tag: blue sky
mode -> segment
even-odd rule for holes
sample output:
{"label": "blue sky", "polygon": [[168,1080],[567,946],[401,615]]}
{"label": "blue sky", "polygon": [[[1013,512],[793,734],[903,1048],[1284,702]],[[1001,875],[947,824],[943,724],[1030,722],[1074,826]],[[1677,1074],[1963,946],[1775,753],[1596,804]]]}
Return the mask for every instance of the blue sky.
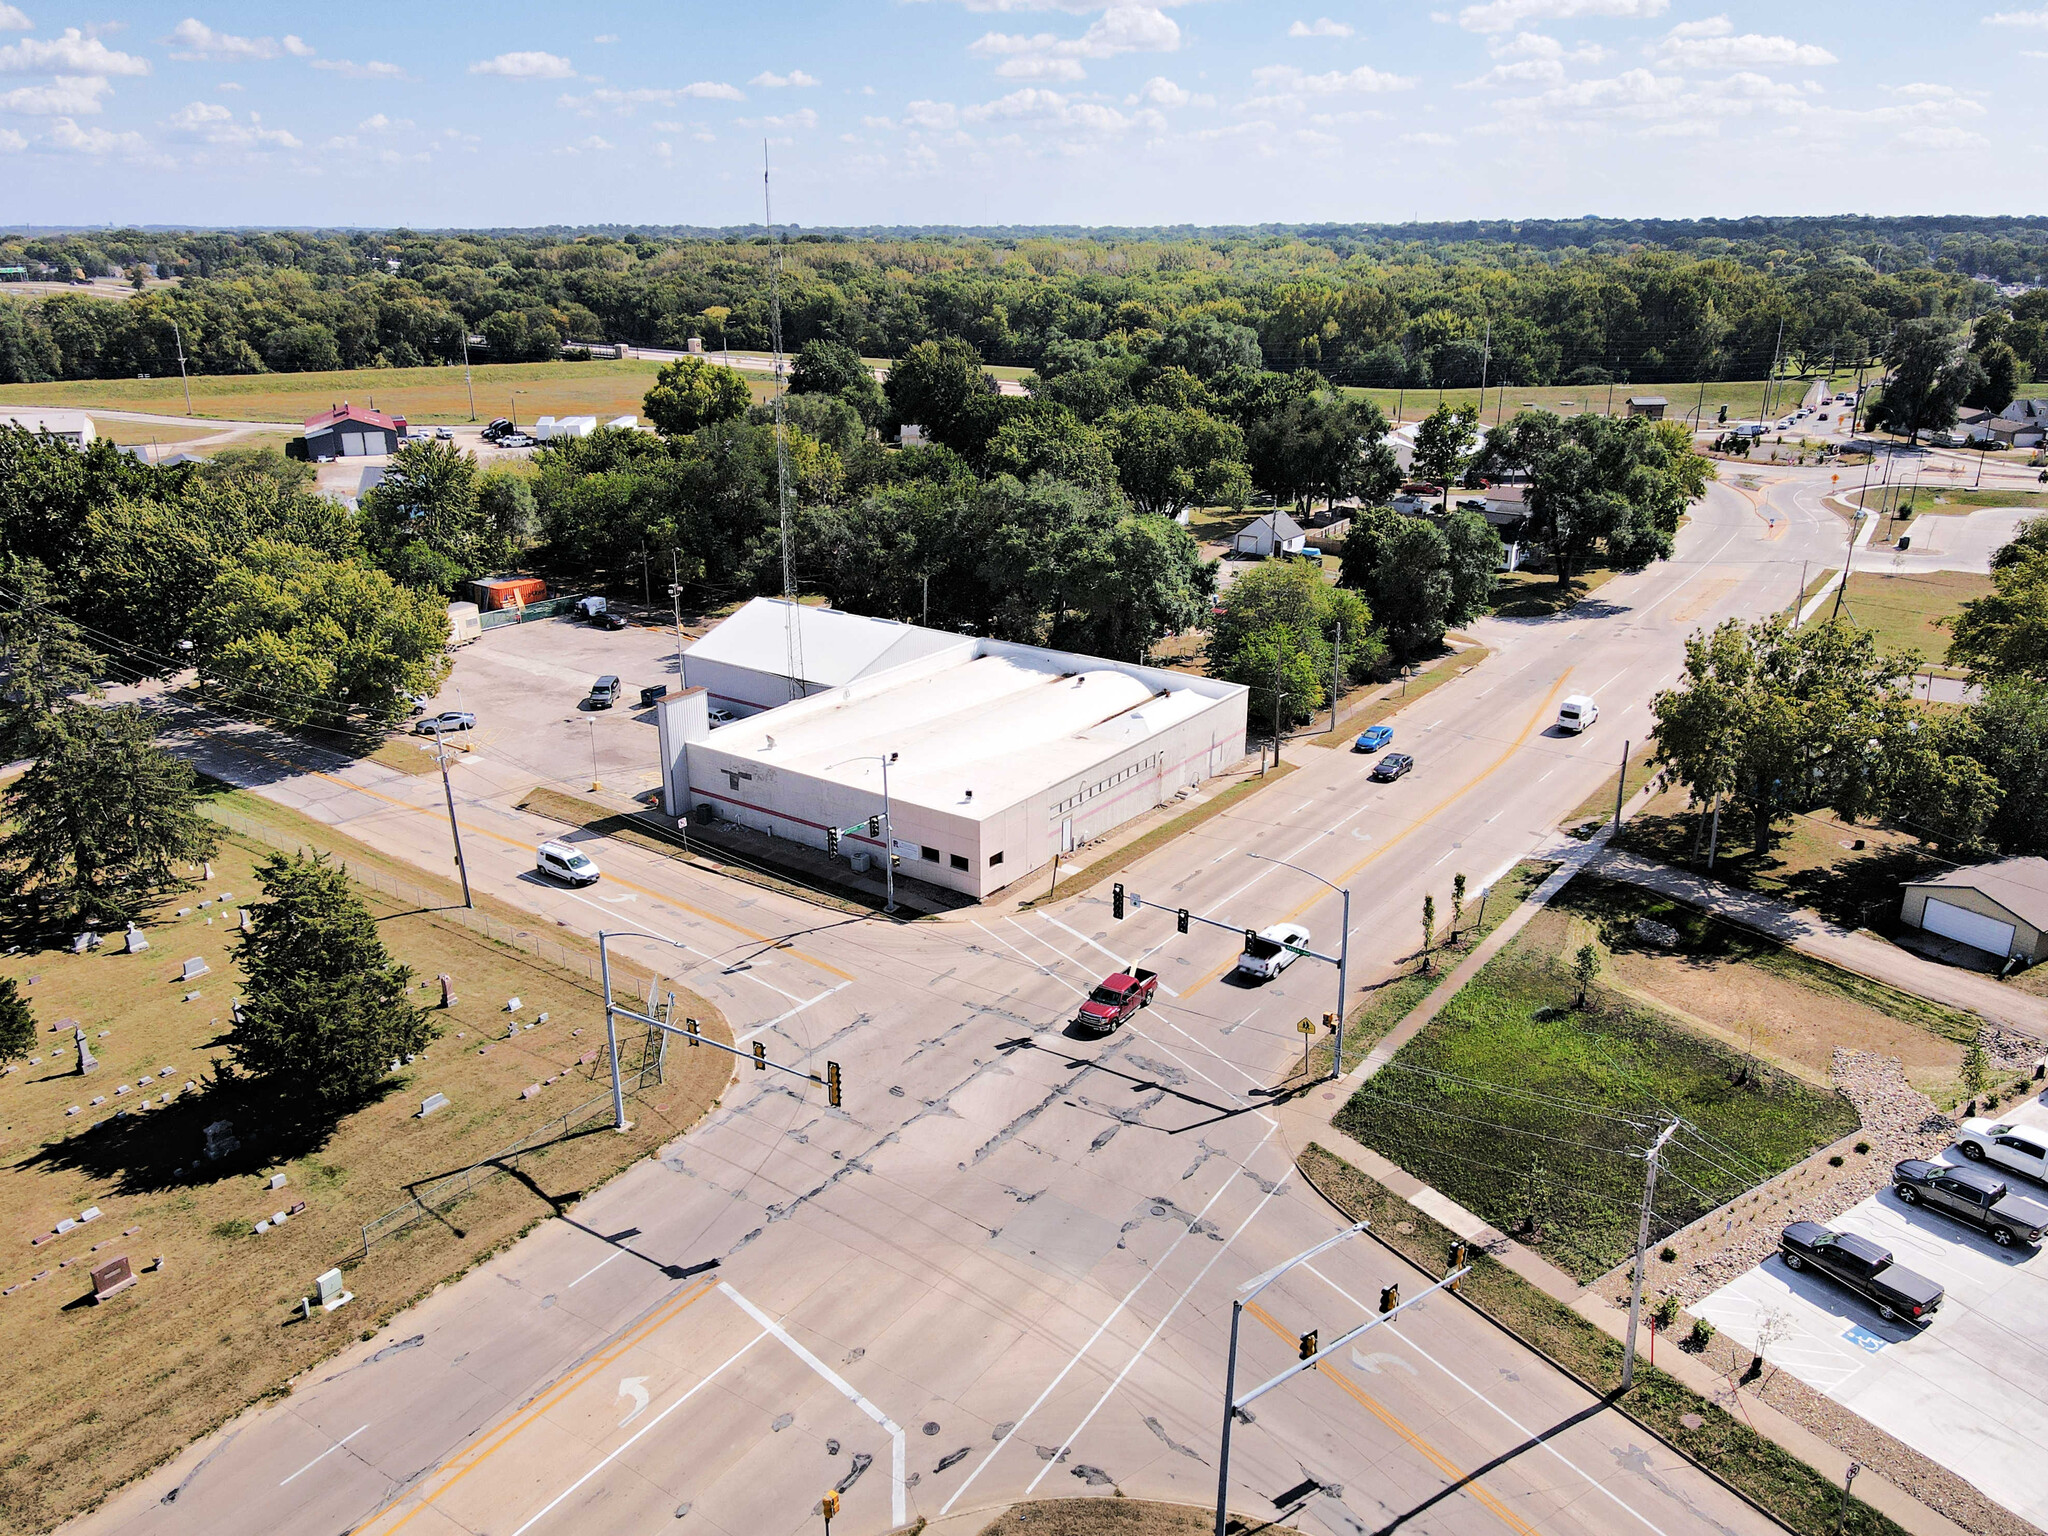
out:
{"label": "blue sky", "polygon": [[758,219],[762,140],[776,159],[777,218],[801,224],[1014,223],[1138,224],[1554,216],[1857,212],[2039,213],[2048,75],[2048,0],[1756,4],[1658,0],[1484,0],[1448,5],[1272,0],[1145,4],[1073,0],[869,0],[865,3],[325,6],[0,0],[0,222],[512,226],[584,222],[730,224]]}

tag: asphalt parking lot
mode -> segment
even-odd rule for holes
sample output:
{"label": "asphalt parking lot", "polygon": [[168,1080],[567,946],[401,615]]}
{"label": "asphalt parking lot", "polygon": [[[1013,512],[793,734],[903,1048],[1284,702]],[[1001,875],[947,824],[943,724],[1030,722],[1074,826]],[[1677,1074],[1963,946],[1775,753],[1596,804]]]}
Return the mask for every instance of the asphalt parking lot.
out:
{"label": "asphalt parking lot", "polygon": [[[650,684],[678,685],[674,631],[636,626],[612,632],[566,619],[550,618],[486,631],[482,638],[455,651],[453,670],[430,710],[469,709],[479,722],[465,743],[478,755],[531,772],[535,782],[578,791],[588,790],[594,778],[608,791],[634,796],[660,783],[653,711],[637,706],[640,687]],[[609,710],[583,707],[595,678],[611,672],[623,679],[622,701]]]}
{"label": "asphalt parking lot", "polygon": [[[2036,1525],[2048,1525],[2048,1483],[2038,1472],[2048,1461],[2048,1344],[2041,1323],[2048,1315],[2048,1254],[2022,1246],[2004,1250],[1972,1226],[1900,1202],[1887,1188],[1827,1224],[1889,1247],[1897,1263],[1938,1280],[1947,1292],[1941,1309],[1926,1329],[1884,1323],[1871,1305],[1808,1271],[1794,1275],[1776,1255],[1689,1309],[1751,1350],[1773,1316],[1778,1337],[1765,1358],[1973,1483],[1984,1493]],[[2048,1108],[2038,1098],[2006,1112],[2015,1121],[2048,1127]],[[2048,1192],[2014,1175],[2015,1191],[2048,1200]],[[1951,1149],[1947,1161],[1965,1162]]]}

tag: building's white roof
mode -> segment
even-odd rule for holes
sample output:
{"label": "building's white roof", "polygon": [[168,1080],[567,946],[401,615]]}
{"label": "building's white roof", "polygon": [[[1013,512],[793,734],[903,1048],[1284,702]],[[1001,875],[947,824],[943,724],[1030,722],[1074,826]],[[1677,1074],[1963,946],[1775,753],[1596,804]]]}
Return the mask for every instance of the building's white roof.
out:
{"label": "building's white roof", "polygon": [[85,412],[61,410],[0,411],[0,423],[18,426],[32,432],[47,432],[54,435],[81,434],[88,440],[95,436],[95,427],[89,415]]}
{"label": "building's white roof", "polygon": [[779,676],[789,675],[789,620],[796,620],[801,675],[813,686],[836,687],[905,662],[956,648],[971,653],[972,641],[895,621],[856,615],[840,610],[790,604],[778,599],[754,598],[689,648],[687,656]]}

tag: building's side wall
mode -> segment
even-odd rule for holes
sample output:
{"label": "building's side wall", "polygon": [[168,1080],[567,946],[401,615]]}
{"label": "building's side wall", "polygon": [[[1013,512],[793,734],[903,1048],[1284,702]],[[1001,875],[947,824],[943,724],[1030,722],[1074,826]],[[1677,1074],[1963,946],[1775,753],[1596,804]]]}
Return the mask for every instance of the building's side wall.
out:
{"label": "building's side wall", "polygon": [[1925,903],[1930,897],[2015,927],[2011,952],[2035,963],[2048,956],[2048,937],[2006,907],[1974,888],[1953,886],[1910,885],[1905,888],[1901,914],[1902,921],[1915,928],[1924,927]]}

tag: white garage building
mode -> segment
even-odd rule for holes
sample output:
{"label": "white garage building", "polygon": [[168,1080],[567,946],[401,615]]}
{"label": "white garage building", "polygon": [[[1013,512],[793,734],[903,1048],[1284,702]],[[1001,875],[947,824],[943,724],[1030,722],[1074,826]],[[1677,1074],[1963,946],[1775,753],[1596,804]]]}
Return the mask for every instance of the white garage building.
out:
{"label": "white garage building", "polygon": [[[659,704],[665,806],[823,848],[830,828],[860,828],[844,837],[842,851],[880,856],[884,839],[869,837],[865,822],[884,811],[884,757],[889,816],[901,873],[980,898],[1229,767],[1244,755],[1247,691],[1239,685],[1138,665],[945,632],[757,598],[686,653],[686,691]],[[714,699],[719,707],[760,712],[713,729],[707,715]],[[801,660],[797,682],[789,669],[792,616]]]}
{"label": "white garage building", "polygon": [[2000,958],[2016,958],[2030,965],[2048,957],[2048,860],[2036,857],[2013,857],[1978,866],[1954,869],[1927,881],[1905,883],[1901,915],[1905,924],[1957,941]]}

